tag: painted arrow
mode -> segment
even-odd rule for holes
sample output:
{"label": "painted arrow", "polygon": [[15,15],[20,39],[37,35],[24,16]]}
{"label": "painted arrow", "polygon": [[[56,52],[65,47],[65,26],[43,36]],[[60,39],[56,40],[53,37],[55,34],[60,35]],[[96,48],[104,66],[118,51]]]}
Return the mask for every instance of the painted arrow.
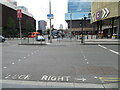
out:
{"label": "painted arrow", "polygon": [[75,80],[80,81],[86,81],[88,79],[82,78],[75,78]]}

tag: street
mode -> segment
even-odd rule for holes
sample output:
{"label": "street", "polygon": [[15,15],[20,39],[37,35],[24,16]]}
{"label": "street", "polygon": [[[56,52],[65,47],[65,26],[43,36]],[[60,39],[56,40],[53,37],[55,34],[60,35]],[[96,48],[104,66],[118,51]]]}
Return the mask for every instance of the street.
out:
{"label": "street", "polygon": [[[67,42],[63,41],[59,42],[55,39],[52,44],[46,45],[17,45],[19,44],[19,40],[10,40],[3,43],[2,44],[2,79],[5,80],[17,80],[28,81],[57,82],[64,82],[71,83],[69,82],[76,83],[92,83],[96,84],[107,83],[114,83],[119,81],[118,74],[118,53],[114,53],[108,49],[119,51],[117,49],[118,45],[104,45],[106,46],[100,45],[80,45],[80,42]],[[102,48],[105,47],[107,48]]]}

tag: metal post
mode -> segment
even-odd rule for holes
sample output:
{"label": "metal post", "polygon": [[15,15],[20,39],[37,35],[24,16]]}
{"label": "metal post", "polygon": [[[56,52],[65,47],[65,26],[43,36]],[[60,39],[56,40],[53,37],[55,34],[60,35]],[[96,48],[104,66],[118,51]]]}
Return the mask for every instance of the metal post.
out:
{"label": "metal post", "polygon": [[84,23],[82,18],[82,37],[81,42],[83,45],[83,25]]}
{"label": "metal post", "polygon": [[117,31],[117,39],[120,39],[120,16],[118,19]]}
{"label": "metal post", "polygon": [[71,9],[70,18],[70,39],[72,39],[72,11]]}
{"label": "metal post", "polygon": [[[51,31],[51,18],[50,21],[50,43],[52,43]],[[49,12],[51,15],[51,0],[49,0]]]}
{"label": "metal post", "polygon": [[22,40],[21,28],[21,19],[19,19],[19,23],[20,35],[20,44]]}

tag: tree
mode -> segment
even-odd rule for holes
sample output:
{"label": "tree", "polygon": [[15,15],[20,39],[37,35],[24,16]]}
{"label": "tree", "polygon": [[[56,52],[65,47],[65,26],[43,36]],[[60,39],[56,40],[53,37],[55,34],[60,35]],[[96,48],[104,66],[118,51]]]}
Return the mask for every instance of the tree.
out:
{"label": "tree", "polygon": [[13,20],[11,16],[9,16],[8,19],[7,26],[6,24],[3,28],[3,34],[6,36],[11,36],[9,37],[14,36],[15,36],[16,32],[16,28],[15,30],[16,25],[14,20]]}

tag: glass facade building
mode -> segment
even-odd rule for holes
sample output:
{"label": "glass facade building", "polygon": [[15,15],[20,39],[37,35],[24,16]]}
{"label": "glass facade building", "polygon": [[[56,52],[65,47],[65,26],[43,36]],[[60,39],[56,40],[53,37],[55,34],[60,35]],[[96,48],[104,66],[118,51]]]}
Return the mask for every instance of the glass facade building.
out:
{"label": "glass facade building", "polygon": [[42,20],[39,20],[38,23],[38,30],[42,30],[42,31],[46,30],[46,21]]}
{"label": "glass facade building", "polygon": [[[89,17],[89,13],[91,12],[91,0],[68,0],[68,13],[65,14],[65,20],[72,20],[70,19],[75,20],[79,20],[83,18],[83,16]],[[72,13],[72,17],[71,15]]]}

